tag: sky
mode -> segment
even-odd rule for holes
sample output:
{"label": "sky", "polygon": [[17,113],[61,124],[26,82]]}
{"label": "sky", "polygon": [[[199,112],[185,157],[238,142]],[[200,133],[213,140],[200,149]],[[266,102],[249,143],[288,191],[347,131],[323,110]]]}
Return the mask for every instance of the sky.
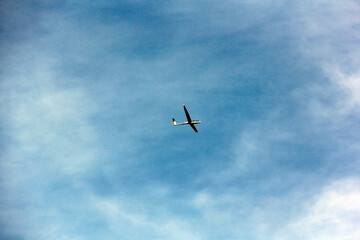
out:
{"label": "sky", "polygon": [[[2,0],[0,6],[0,240],[133,239],[213,240],[217,239],[336,240],[360,240],[360,5],[357,0],[333,0],[295,1],[276,0],[130,1]],[[182,104],[186,106],[193,119],[201,120],[197,134],[188,126],[173,127],[171,117],[181,122],[186,120]]]}

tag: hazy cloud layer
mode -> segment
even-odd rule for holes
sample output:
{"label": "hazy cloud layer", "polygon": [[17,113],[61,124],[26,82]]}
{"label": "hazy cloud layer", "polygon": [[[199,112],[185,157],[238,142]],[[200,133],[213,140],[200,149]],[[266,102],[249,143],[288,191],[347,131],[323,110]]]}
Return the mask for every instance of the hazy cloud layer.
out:
{"label": "hazy cloud layer", "polygon": [[[360,238],[359,201],[359,102],[359,31],[360,5],[355,1],[291,1],[263,1],[183,1],[151,2],[111,1],[92,3],[85,1],[1,1],[0,6],[1,19],[0,148],[0,239],[285,239],[356,239]],[[197,135],[188,127],[171,127],[171,116],[179,121],[186,120],[181,105],[186,104],[193,118],[203,120]]]}

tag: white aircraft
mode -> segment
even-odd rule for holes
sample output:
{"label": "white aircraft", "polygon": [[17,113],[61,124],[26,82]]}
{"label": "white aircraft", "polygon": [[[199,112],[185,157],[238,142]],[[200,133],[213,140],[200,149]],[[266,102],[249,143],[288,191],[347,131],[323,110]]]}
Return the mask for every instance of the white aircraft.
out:
{"label": "white aircraft", "polygon": [[173,122],[173,126],[185,125],[189,124],[193,129],[196,133],[198,132],[195,126],[193,125],[195,124],[199,124],[202,122],[197,120],[192,120],[185,106],[186,105],[183,105],[186,116],[188,121],[183,123],[179,123],[177,124],[174,118],[172,118]]}

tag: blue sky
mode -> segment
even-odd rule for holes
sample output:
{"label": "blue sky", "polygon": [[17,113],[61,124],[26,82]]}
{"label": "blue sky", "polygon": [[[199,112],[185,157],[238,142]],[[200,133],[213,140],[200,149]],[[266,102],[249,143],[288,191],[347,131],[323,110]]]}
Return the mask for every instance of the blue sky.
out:
{"label": "blue sky", "polygon": [[[1,79],[0,86],[0,239],[273,239],[355,240],[360,238],[360,120],[360,24],[360,5],[356,0],[276,1],[36,1],[5,1],[0,2]],[[185,103],[193,118],[202,120],[196,135],[189,126],[173,127],[171,119],[186,120],[181,104]]]}

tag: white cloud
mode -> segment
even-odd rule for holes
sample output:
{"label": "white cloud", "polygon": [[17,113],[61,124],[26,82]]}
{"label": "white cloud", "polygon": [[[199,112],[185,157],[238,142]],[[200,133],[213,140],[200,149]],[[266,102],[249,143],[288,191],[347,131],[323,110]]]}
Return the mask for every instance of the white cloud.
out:
{"label": "white cloud", "polygon": [[325,71],[338,89],[342,94],[343,98],[338,99],[336,111],[337,110],[339,114],[343,115],[354,114],[354,113],[359,114],[360,100],[360,73],[358,72],[345,73],[338,67],[325,67]]}
{"label": "white cloud", "polygon": [[[66,173],[83,172],[95,158],[96,154],[96,134],[89,123],[89,119],[94,109],[94,103],[87,97],[85,92],[79,88],[68,89],[57,87],[53,80],[54,76],[49,72],[48,66],[41,65],[32,65],[37,73],[33,76],[24,74],[16,77],[10,78],[11,86],[7,90],[10,96],[8,104],[12,105],[9,113],[6,117],[9,123],[9,132],[16,148],[11,154],[20,161],[30,162],[35,161],[34,164],[44,163],[45,165],[52,164]],[[31,159],[36,156],[37,159]]]}
{"label": "white cloud", "polygon": [[256,171],[258,167],[266,168],[270,160],[273,165],[276,160],[275,148],[284,141],[288,141],[292,138],[292,134],[288,130],[276,123],[276,120],[267,119],[263,121],[255,123],[249,124],[240,135],[239,142],[235,148],[236,154],[236,164],[239,169],[244,172],[249,171]]}
{"label": "white cloud", "polygon": [[308,114],[314,122],[320,127],[325,123],[329,130],[333,130],[340,129],[350,122],[347,120],[354,116],[359,116],[360,112],[359,108],[360,104],[360,75],[357,70],[351,71],[348,73],[339,65],[323,64],[322,68],[327,79],[327,82],[314,82],[301,89],[298,89],[292,92],[292,97],[298,101],[301,107],[305,110],[302,114]]}
{"label": "white cloud", "polygon": [[295,38],[294,44],[303,58],[312,63],[312,67],[316,67],[323,75],[323,78],[312,79],[308,79],[305,86],[300,89],[296,89],[291,93],[303,110],[313,118],[311,120],[318,124],[319,128],[326,125],[330,130],[338,129],[344,126],[349,116],[359,115],[360,91],[360,77],[358,67],[360,63],[360,50],[359,46],[360,34],[358,30],[358,24],[360,20],[360,6],[356,0],[342,1],[331,0],[329,1],[319,0],[321,1],[314,1],[309,4],[300,1],[296,3],[296,7],[292,10],[293,16],[291,19],[291,24]]}
{"label": "white cloud", "polygon": [[124,200],[127,198],[109,198],[97,196],[92,196],[89,204],[96,210],[99,215],[105,219],[111,231],[119,235],[131,237],[133,239],[140,239],[152,237],[156,239],[179,239],[189,240],[202,239],[187,220],[177,216],[165,210],[164,206],[154,205],[137,200]]}
{"label": "white cloud", "polygon": [[229,161],[223,164],[223,168],[217,168],[214,173],[210,173],[207,177],[218,183],[225,183],[233,180],[239,177],[249,176],[260,173],[264,171],[270,170],[273,166],[277,165],[279,161],[288,155],[291,151],[282,146],[285,143],[293,143],[295,138],[295,133],[287,127],[287,123],[280,123],[281,115],[281,111],[274,110],[271,115],[260,121],[246,123],[248,124],[243,124],[242,129],[233,143],[231,151],[233,155]]}
{"label": "white cloud", "polygon": [[226,232],[227,236],[240,237],[246,237],[249,239],[278,239],[284,240],[291,239],[338,240],[355,240],[360,238],[360,207],[358,203],[360,202],[360,179],[356,178],[348,178],[333,182],[322,188],[322,191],[318,194],[304,198],[304,193],[300,193],[295,190],[292,194],[280,197],[270,196],[266,198],[260,197],[249,198],[249,195],[242,196],[240,192],[228,190],[226,193],[215,195],[209,192],[200,192],[194,196],[193,205],[201,214],[201,218],[202,226],[197,229],[207,238],[209,233],[208,229],[213,229],[217,226],[221,226],[221,230],[217,231],[218,236]]}
{"label": "white cloud", "polygon": [[97,134],[91,122],[91,115],[98,110],[86,90],[80,87],[70,87],[63,85],[53,69],[56,62],[53,58],[44,56],[42,51],[36,55],[36,50],[27,44],[20,44],[11,51],[23,53],[19,56],[7,56],[7,66],[2,84],[3,95],[0,103],[6,107],[1,116],[6,128],[6,148],[2,153],[3,158],[0,164],[2,177],[1,185],[2,197],[1,207],[2,211],[1,217],[4,233],[14,236],[24,236],[30,239],[61,239],[72,226],[63,227],[66,221],[61,209],[66,203],[62,197],[56,196],[55,192],[65,190],[60,186],[70,186],[76,191],[80,190],[83,184],[82,177],[94,167],[94,163],[101,149],[98,144]]}
{"label": "white cloud", "polygon": [[303,214],[292,220],[284,229],[286,230],[279,234],[275,235],[277,239],[300,239],[333,240],[353,240],[360,239],[360,179],[356,178],[350,178],[348,179],[338,180],[325,187],[321,193],[312,200],[306,203]]}
{"label": "white cloud", "polygon": [[348,49],[354,47],[357,49],[354,39],[359,39],[360,35],[356,30],[356,26],[360,19],[359,13],[360,11],[360,6],[357,1],[353,0],[345,1],[330,0],[330,1],[321,0],[319,1],[314,1],[309,4],[301,1],[297,2],[293,12],[292,24],[294,28],[300,50],[309,57],[321,64],[336,63],[346,63],[347,59],[343,59],[347,54],[355,49]]}

